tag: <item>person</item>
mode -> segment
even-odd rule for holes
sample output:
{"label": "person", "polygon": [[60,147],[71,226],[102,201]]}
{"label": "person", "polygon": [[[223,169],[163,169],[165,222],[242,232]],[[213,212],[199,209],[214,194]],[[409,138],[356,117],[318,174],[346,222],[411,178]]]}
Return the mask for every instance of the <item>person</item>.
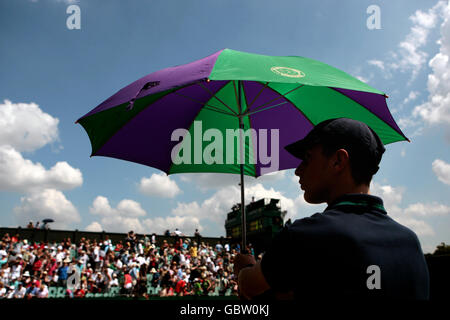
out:
{"label": "person", "polygon": [[194,237],[196,238],[196,242],[199,243],[200,243],[201,239],[201,235],[198,229],[195,229]]}
{"label": "person", "polygon": [[285,150],[302,161],[294,172],[299,178],[300,189],[304,190],[304,200],[311,204],[328,203],[323,212],[293,222],[274,237],[271,247],[264,254],[261,261],[256,262],[251,255],[238,254],[234,261],[234,272],[238,280],[239,294],[242,299],[272,298],[307,299],[375,299],[429,299],[429,274],[419,240],[414,232],[393,220],[386,212],[381,198],[369,194],[369,188],[372,177],[377,171],[385,149],[378,135],[365,123],[345,118],[338,118],[324,121],[315,126],[305,138],[286,146]]}
{"label": "person", "polygon": [[23,285],[23,283],[21,282],[19,282],[17,288],[15,288],[14,295],[13,297],[17,299],[21,299],[25,297],[26,289]]}

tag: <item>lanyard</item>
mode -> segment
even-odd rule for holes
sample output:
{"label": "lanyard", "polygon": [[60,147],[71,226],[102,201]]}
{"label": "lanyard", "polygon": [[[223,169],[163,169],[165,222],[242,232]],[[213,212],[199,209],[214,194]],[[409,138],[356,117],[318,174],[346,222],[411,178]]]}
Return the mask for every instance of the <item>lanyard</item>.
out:
{"label": "lanyard", "polygon": [[383,205],[382,204],[365,202],[366,201],[356,202],[346,201],[342,201],[337,203],[332,206],[333,207],[345,205],[356,206],[362,206],[373,207],[383,211],[386,212],[386,211]]}

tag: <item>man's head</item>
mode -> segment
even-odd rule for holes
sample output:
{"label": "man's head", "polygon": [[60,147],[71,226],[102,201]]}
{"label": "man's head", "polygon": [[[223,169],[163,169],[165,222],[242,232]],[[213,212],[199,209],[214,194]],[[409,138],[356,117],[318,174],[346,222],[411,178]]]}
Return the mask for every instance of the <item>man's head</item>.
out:
{"label": "man's head", "polygon": [[346,118],[339,118],[324,121],[315,126],[306,137],[285,147],[287,151],[302,161],[296,171],[296,175],[300,176],[300,182],[305,192],[305,200],[311,203],[327,202],[331,194],[335,194],[340,189],[349,189],[353,186],[369,186],[373,175],[378,171],[380,162],[385,149],[379,137],[372,129],[362,122]]}

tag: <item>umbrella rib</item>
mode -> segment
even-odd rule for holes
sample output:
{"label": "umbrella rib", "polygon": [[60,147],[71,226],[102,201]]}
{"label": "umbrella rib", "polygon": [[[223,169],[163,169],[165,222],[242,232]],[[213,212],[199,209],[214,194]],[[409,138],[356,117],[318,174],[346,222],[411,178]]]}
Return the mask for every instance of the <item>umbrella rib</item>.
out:
{"label": "umbrella rib", "polygon": [[200,104],[204,106],[206,109],[217,112],[232,116],[233,116],[234,118],[235,114],[232,114],[218,108],[208,104],[200,101],[191,97],[186,96],[177,92],[173,92],[173,94],[175,94],[184,98],[191,100]]}
{"label": "umbrella rib", "polygon": [[[285,97],[285,98],[295,110],[299,112],[314,128],[314,124],[303,111],[298,108],[292,101]],[[275,92],[276,94],[276,91],[271,88],[268,88],[271,90]]]}
{"label": "umbrella rib", "polygon": [[[391,128],[397,133],[403,137],[409,142],[411,142],[410,141],[401,130],[399,127],[400,131],[400,132],[389,124],[379,116],[370,110],[362,104],[354,100],[345,94],[341,92],[336,88],[332,87],[327,87],[329,88],[344,96],[349,99],[350,99],[372,114],[386,124]],[[390,110],[388,108],[388,110],[390,114]],[[391,116],[392,118],[392,113]]]}
{"label": "umbrella rib", "polygon": [[238,96],[237,90],[236,87],[235,80],[232,80],[235,94],[236,100],[237,105],[241,113],[243,111],[240,108],[240,102]]}
{"label": "umbrella rib", "polygon": [[248,116],[253,114],[256,113],[266,110],[282,105],[289,103],[286,101],[275,105],[274,105],[261,109],[256,110],[252,112],[246,113],[243,114],[246,116]]}
{"label": "umbrella rib", "polygon": [[[286,95],[304,86],[303,84],[285,93],[280,96],[278,96],[275,98],[262,105],[257,107],[254,111],[260,110],[263,106],[264,107],[269,104],[279,99],[284,98],[285,98]],[[274,91],[276,92],[275,89]]]}
{"label": "umbrella rib", "polygon": [[235,118],[236,116],[236,115],[229,113],[219,109],[212,109],[209,105],[209,108],[206,104],[205,107],[202,109],[205,109],[216,112],[231,116]]}
{"label": "umbrella rib", "polygon": [[213,98],[215,98],[227,108],[235,115],[237,115],[237,113],[233,110],[219,98],[209,89],[206,87],[200,82],[198,84],[206,91],[211,95],[210,99]]}
{"label": "umbrella rib", "polygon": [[269,83],[270,82],[266,82],[264,86],[262,88],[254,98],[248,106],[247,110],[249,110],[253,104],[260,95],[265,88],[267,88],[267,87]]}

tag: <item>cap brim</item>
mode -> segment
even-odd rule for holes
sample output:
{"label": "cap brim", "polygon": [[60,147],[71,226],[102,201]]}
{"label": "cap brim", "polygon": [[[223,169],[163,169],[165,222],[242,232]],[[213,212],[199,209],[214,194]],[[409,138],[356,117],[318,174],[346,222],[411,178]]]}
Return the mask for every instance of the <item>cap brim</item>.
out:
{"label": "cap brim", "polygon": [[305,139],[301,139],[284,147],[286,151],[287,151],[292,155],[297,158],[303,160],[304,158],[305,152],[306,152],[309,145],[308,141]]}

